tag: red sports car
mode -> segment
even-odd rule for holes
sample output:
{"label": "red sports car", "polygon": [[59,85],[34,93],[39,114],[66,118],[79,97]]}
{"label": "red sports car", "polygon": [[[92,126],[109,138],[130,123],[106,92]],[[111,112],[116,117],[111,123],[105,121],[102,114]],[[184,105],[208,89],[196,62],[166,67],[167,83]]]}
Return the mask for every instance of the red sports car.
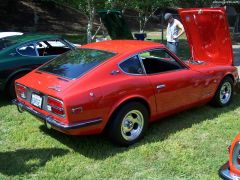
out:
{"label": "red sports car", "polygon": [[231,101],[233,93],[233,87],[238,78],[238,71],[233,65],[233,58],[231,42],[224,8],[216,9],[184,9],[178,10],[184,25],[191,49],[192,57],[190,61],[182,61],[168,50],[164,45],[147,41],[125,40],[108,41],[88,44],[54,59],[16,81],[16,89],[17,99],[13,102],[22,110],[26,110],[40,119],[48,126],[67,134],[74,135],[99,134],[105,130],[113,142],[124,145],[131,145],[143,137],[149,123],[169,115],[210,102],[214,105],[222,107],[228,105]]}
{"label": "red sports car", "polygon": [[238,134],[232,143],[229,147],[229,161],[220,168],[219,173],[220,177],[224,178],[222,179],[233,180],[239,180],[240,178],[240,134]]}

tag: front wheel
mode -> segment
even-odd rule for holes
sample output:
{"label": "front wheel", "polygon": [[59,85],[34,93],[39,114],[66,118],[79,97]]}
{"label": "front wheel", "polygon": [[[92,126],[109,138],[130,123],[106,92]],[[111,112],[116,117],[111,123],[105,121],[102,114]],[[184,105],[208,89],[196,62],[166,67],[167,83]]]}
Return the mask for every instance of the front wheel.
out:
{"label": "front wheel", "polygon": [[110,124],[107,128],[107,132],[110,139],[115,143],[119,145],[127,146],[133,144],[143,137],[145,131],[146,131],[148,124],[148,118],[149,114],[146,108],[143,104],[136,102],[129,102],[118,109],[114,114],[110,120]]}
{"label": "front wheel", "polygon": [[220,84],[214,97],[211,102],[211,103],[213,106],[222,107],[229,105],[230,101],[231,102],[233,94],[233,82],[232,78],[228,77],[225,77]]}

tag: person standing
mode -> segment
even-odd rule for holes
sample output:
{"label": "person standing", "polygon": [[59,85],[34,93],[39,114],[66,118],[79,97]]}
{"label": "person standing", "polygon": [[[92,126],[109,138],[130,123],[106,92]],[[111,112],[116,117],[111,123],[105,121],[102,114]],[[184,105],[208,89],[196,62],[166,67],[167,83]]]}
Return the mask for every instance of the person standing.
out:
{"label": "person standing", "polygon": [[167,41],[167,46],[171,52],[172,50],[172,52],[177,55],[178,51],[179,41],[179,37],[185,32],[184,28],[182,24],[179,20],[173,18],[172,14],[170,13],[166,13],[164,16],[165,21],[169,22],[168,23],[166,35]]}

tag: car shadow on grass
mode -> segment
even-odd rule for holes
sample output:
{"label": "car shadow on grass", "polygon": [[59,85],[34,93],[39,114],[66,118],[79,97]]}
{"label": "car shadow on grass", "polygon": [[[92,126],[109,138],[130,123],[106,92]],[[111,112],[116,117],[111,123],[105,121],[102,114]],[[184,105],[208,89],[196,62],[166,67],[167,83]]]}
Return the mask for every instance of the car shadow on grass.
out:
{"label": "car shadow on grass", "polygon": [[220,115],[228,112],[233,111],[239,106],[238,103],[240,100],[240,95],[235,95],[232,103],[230,106],[223,108],[215,108],[208,105],[196,108],[176,114],[167,118],[162,119],[157,122],[151,124],[147,131],[144,139],[134,145],[127,147],[119,147],[112,144],[104,135],[88,136],[69,136],[54,130],[47,130],[44,125],[40,127],[41,130],[73,150],[89,158],[96,159],[94,160],[104,159],[122,152],[130,150],[143,145],[156,142],[163,141],[173,134],[184,129],[191,128],[194,124],[198,124],[203,122],[207,120],[213,120]]}
{"label": "car shadow on grass", "polygon": [[12,104],[11,103],[11,102],[7,97],[1,90],[0,92],[0,107],[8,105]]}
{"label": "car shadow on grass", "polygon": [[40,149],[19,149],[15,151],[0,152],[0,173],[10,176],[14,175],[18,175],[32,172],[36,171],[38,168],[42,167],[49,161],[55,157],[63,156],[67,154],[69,151],[65,149],[55,148],[42,148]]}
{"label": "car shadow on grass", "polygon": [[109,139],[103,134],[98,135],[82,136],[72,136],[61,133],[52,129],[47,129],[43,124],[41,127],[40,125],[40,130],[49,135],[53,138],[57,140],[67,146],[74,151],[79,153],[86,157],[97,160],[105,159],[116,154],[123,152],[129,149],[127,148],[129,147],[119,147],[110,143]]}

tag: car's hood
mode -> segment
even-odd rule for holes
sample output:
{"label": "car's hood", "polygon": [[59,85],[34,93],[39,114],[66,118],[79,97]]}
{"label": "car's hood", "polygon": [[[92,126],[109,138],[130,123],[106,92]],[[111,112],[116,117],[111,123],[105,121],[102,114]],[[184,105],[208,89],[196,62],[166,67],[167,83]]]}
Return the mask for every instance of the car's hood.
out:
{"label": "car's hood", "polygon": [[178,11],[185,29],[186,34],[188,39],[191,51],[192,57],[195,60],[201,60],[217,64],[232,65],[233,63],[233,58],[232,47],[228,25],[228,24],[224,8],[203,8],[201,9],[197,8],[192,9],[179,9]]}

